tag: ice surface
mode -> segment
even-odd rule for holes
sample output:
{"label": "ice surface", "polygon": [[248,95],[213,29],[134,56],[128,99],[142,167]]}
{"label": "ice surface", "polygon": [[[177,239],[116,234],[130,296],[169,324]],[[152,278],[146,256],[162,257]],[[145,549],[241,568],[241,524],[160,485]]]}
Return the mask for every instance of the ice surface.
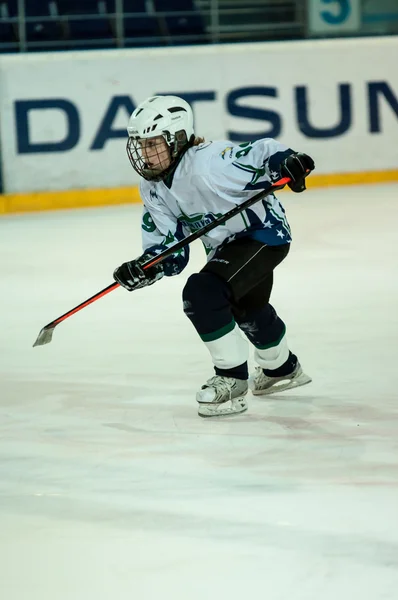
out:
{"label": "ice surface", "polygon": [[0,231],[0,600],[221,600],[397,600],[398,594],[398,393],[396,363],[398,344],[398,184],[328,189],[281,195],[295,237],[290,255],[276,272],[272,303],[287,324],[289,343],[314,383],[296,391],[266,398],[251,397],[247,414],[222,420],[199,419],[194,392],[213,373],[208,353],[182,311],[181,292],[187,277],[204,263],[205,255],[198,241],[193,245],[191,262],[182,275],[133,293],[118,289],[57,326],[51,345],[31,348],[40,328],[111,283],[114,267],[140,253],[139,206],[1,217]]}

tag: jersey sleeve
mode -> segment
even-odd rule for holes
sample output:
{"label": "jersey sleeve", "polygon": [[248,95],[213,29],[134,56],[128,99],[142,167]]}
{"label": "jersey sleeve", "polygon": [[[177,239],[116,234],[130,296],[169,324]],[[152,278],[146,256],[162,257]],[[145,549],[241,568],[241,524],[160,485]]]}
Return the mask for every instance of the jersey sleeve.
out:
{"label": "jersey sleeve", "polygon": [[[155,255],[159,254],[172,246],[185,237],[182,228],[182,227],[171,213],[159,208],[148,208],[144,203],[141,225],[143,251]],[[168,276],[178,275],[187,266],[189,259],[189,246],[186,246],[173,254],[162,262],[165,275]]]}
{"label": "jersey sleeve", "polygon": [[229,146],[217,156],[211,170],[210,185],[225,199],[237,203],[238,197],[243,201],[252,196],[276,181],[281,177],[280,168],[284,159],[291,155],[294,151],[283,144],[271,138],[266,138],[251,142],[246,142],[236,146]]}

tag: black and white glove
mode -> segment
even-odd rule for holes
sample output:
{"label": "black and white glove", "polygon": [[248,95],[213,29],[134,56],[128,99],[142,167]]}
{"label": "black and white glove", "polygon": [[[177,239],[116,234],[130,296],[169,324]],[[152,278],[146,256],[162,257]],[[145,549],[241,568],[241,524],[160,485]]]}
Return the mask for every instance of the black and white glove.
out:
{"label": "black and white glove", "polygon": [[131,291],[151,285],[163,277],[164,273],[163,267],[161,263],[148,268],[144,270],[142,266],[147,262],[154,258],[154,255],[149,253],[144,253],[139,257],[131,261],[124,263],[114,271],[113,276],[116,282],[129,291]]}
{"label": "black and white glove", "polygon": [[292,181],[288,185],[292,191],[298,193],[303,191],[306,189],[305,182],[305,178],[315,167],[313,159],[306,154],[298,152],[299,153],[293,153],[284,160],[281,165],[281,173],[283,177],[289,177]]}

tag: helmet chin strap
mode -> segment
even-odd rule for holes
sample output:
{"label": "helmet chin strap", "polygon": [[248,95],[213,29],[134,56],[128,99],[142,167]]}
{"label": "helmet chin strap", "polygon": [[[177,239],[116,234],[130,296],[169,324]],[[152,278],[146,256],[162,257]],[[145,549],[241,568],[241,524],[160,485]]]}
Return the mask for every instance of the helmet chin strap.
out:
{"label": "helmet chin strap", "polygon": [[179,147],[177,139],[175,137],[174,142],[173,149],[170,148],[171,154],[171,158],[174,159],[178,156],[178,153]]}
{"label": "helmet chin strap", "polygon": [[184,130],[177,131],[174,136],[173,140],[170,132],[166,130],[163,133],[166,142],[170,150],[170,154],[172,160],[178,157],[178,155],[188,142],[186,134]]}

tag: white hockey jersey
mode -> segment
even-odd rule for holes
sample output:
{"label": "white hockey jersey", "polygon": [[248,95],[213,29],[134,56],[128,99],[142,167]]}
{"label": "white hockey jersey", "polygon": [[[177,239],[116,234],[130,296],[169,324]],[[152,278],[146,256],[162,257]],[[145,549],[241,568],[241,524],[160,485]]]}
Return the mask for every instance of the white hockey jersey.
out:
{"label": "white hockey jersey", "polygon": [[[226,213],[280,178],[280,163],[294,151],[270,137],[256,141],[235,145],[228,141],[209,142],[189,148],[183,156],[173,174],[163,181],[153,182],[142,179],[140,191],[144,206],[142,220],[142,241],[144,251],[156,246],[167,248]],[[284,209],[278,199],[271,194],[200,238],[209,260],[219,246],[241,236],[249,236],[271,246],[291,243],[291,233]],[[167,274],[177,274],[187,264],[189,248],[178,254],[179,262],[185,257],[180,268]]]}

